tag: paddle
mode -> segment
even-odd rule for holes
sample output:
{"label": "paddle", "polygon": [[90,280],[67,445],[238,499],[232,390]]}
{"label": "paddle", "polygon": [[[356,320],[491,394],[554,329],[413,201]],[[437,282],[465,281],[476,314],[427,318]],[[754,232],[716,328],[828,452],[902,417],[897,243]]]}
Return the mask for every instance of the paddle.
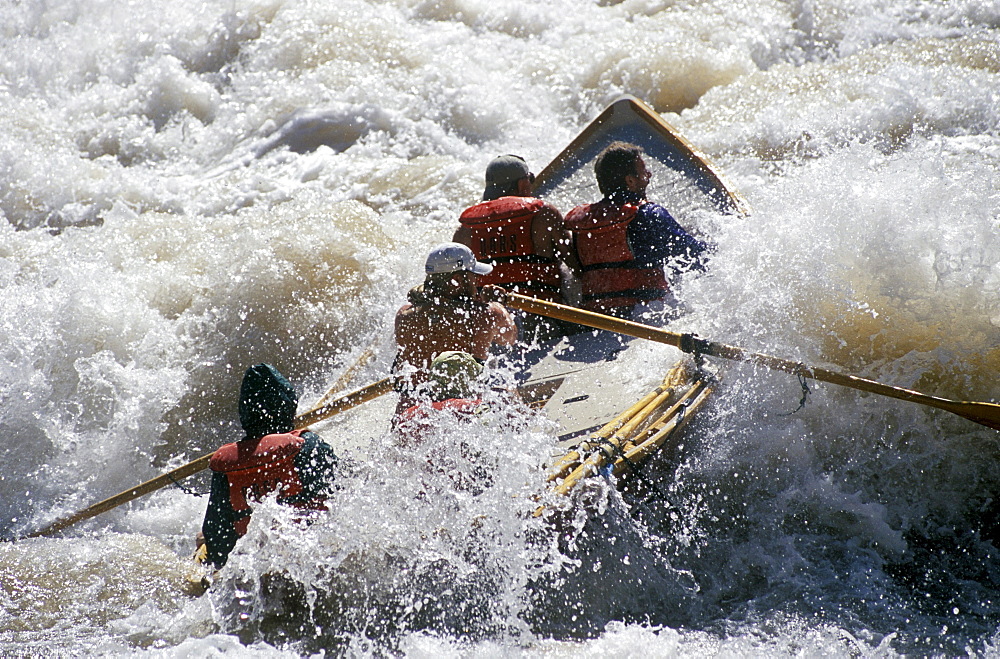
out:
{"label": "paddle", "polygon": [[342,390],[351,380],[358,369],[365,365],[375,354],[376,341],[366,348],[358,358],[323,395],[316,404],[315,408],[318,408],[326,403],[332,398],[334,394]]}
{"label": "paddle", "polygon": [[[614,465],[622,463],[624,469],[623,459],[630,459],[629,454],[636,457],[643,454],[634,445],[630,450],[625,447],[636,438],[629,436],[634,427],[627,432],[617,433],[602,442],[605,447],[592,452],[589,457],[567,475],[563,479],[553,490],[559,494],[568,494],[581,480],[597,473],[610,462]],[[655,435],[653,442],[640,442],[640,446],[645,447],[645,452],[652,452],[652,443],[660,439],[664,439],[676,428],[686,423],[692,410],[687,409],[686,403],[703,392],[704,382],[698,382],[687,391],[661,418],[665,427]],[[535,517],[540,515],[544,506],[535,511]],[[683,414],[679,414],[680,410],[685,410]],[[703,402],[707,396],[700,398]]]}
{"label": "paddle", "polygon": [[563,478],[577,467],[581,459],[590,445],[603,443],[618,434],[628,436],[632,430],[648,418],[651,413],[657,408],[660,400],[673,394],[674,388],[671,382],[676,367],[670,371],[661,384],[630,407],[606,424],[577,447],[564,455],[552,464],[547,479],[550,482]]}
{"label": "paddle", "polygon": [[[188,477],[207,468],[213,452],[184,465],[54,522],[41,529],[18,539],[41,537],[51,535],[81,521],[88,519]],[[318,406],[296,417],[296,429],[302,429],[380,396],[392,390],[395,378],[385,378],[346,394],[330,402]]]}
{"label": "paddle", "polygon": [[392,391],[396,381],[395,377],[387,377],[376,382],[343,395],[330,402],[318,406],[296,417],[296,429],[306,428],[321,421]]}
{"label": "paddle", "polygon": [[506,305],[528,312],[670,345],[688,353],[713,356],[731,360],[759,364],[768,368],[898,399],[917,403],[945,410],[992,429],[1000,430],[1000,405],[983,402],[955,401],[828,370],[702,339],[690,334],[681,334],[563,305],[509,293]]}

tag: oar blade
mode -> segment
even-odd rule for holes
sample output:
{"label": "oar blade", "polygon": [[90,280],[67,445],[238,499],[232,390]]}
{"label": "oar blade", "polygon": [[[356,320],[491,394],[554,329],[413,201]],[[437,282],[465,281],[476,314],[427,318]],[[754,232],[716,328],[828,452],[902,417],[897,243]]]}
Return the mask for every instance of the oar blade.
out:
{"label": "oar blade", "polygon": [[1000,405],[991,403],[962,401],[963,402],[952,402],[946,406],[942,405],[942,409],[946,409],[966,419],[995,430],[1000,430]]}
{"label": "oar blade", "polygon": [[671,345],[689,353],[714,356],[740,362],[750,362],[773,369],[851,388],[942,409],[992,429],[1000,430],[1000,405],[982,402],[953,401],[866,379],[767,355],[750,352],[742,348],[730,346],[629,321],[511,293],[508,297],[508,305],[524,311]]}

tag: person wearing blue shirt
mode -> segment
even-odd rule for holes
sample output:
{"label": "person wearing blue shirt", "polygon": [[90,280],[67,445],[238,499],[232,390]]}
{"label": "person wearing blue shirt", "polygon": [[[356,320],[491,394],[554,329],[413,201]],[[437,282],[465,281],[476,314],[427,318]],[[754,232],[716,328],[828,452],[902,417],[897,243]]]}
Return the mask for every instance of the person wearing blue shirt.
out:
{"label": "person wearing blue shirt", "polygon": [[640,148],[624,142],[613,142],[595,160],[595,174],[603,199],[596,203],[579,206],[566,215],[566,220],[581,267],[582,308],[623,318],[633,318],[637,310],[653,308],[671,297],[665,267],[675,276],[691,270],[704,270],[711,246],[686,232],[664,207],[646,200],[646,191],[651,179]]}

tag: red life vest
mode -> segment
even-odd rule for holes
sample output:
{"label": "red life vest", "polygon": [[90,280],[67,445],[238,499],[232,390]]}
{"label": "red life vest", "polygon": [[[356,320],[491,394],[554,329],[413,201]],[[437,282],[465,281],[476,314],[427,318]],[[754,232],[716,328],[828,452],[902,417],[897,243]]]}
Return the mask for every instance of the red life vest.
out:
{"label": "red life vest", "polygon": [[532,236],[532,222],[535,215],[545,204],[541,199],[515,196],[505,196],[494,200],[482,202],[465,210],[460,217],[460,223],[471,231],[471,248],[478,260],[492,264],[494,268],[491,274],[480,276],[479,283],[497,285],[511,291],[553,301],[561,300],[559,266],[554,259],[536,254]]}
{"label": "red life vest", "polygon": [[460,417],[464,421],[470,421],[474,419],[481,404],[481,399],[452,398],[430,403],[418,403],[407,408],[395,417],[393,426],[399,433],[400,446],[415,446],[424,442],[425,434],[433,428],[434,421],[431,417],[433,413],[448,410]]}
{"label": "red life vest", "polygon": [[237,517],[234,527],[241,538],[247,531],[251,509],[247,500],[258,500],[277,490],[279,498],[294,497],[303,490],[294,462],[304,442],[300,436],[303,431],[299,430],[288,433],[266,435],[255,442],[246,440],[221,446],[212,456],[209,465],[212,470],[226,475],[229,486],[230,500]]}
{"label": "red life vest", "polygon": [[575,208],[566,215],[565,221],[572,234],[582,269],[583,308],[601,313],[616,308],[631,308],[641,301],[662,299],[669,290],[663,268],[643,266],[636,263],[627,235],[628,227],[638,212],[640,206],[633,204],[617,205],[604,201]]}
{"label": "red life vest", "polygon": [[411,406],[402,412],[399,416],[399,422],[420,422],[426,420],[431,410],[436,411],[448,410],[460,415],[472,415],[481,403],[481,399],[450,398],[428,404],[422,403]]}

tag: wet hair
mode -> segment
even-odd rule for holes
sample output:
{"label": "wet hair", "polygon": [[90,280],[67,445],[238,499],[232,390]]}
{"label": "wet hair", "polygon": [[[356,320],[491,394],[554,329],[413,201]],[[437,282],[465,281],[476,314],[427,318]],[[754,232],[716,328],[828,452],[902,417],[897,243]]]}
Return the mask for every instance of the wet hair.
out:
{"label": "wet hair", "polygon": [[616,141],[607,146],[598,156],[595,162],[594,169],[600,192],[605,196],[609,196],[616,192],[627,189],[625,177],[631,175],[636,175],[636,164],[643,151],[637,146],[620,141]]}

